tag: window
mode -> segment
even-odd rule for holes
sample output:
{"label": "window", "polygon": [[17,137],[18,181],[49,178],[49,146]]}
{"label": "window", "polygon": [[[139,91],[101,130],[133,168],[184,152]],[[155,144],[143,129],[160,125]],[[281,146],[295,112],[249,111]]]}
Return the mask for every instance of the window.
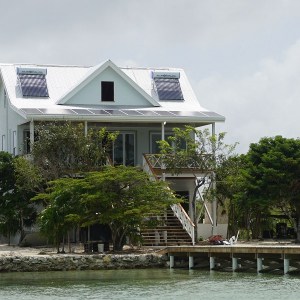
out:
{"label": "window", "polygon": [[49,97],[49,96],[46,79],[47,70],[46,69],[42,69],[18,68],[17,71],[20,86],[23,97]]}
{"label": "window", "polygon": [[[151,150],[150,148],[150,153],[155,154],[156,154],[160,153],[159,144],[158,146],[158,141],[161,141],[162,137],[161,133],[151,133],[150,138],[151,139],[150,144]],[[168,139],[171,135],[172,137],[172,133],[165,133],[165,140],[169,140]]]}
{"label": "window", "polygon": [[[161,133],[156,133],[152,132],[150,135],[150,153],[154,154],[158,154],[160,153],[160,149],[158,143],[162,138]],[[186,143],[183,139],[181,142],[180,140],[179,148],[182,149],[186,149]],[[165,141],[169,141],[168,139],[174,135],[173,133],[165,133]],[[172,141],[172,147],[176,148],[175,147],[174,143]]]}
{"label": "window", "polygon": [[23,153],[25,154],[29,154],[30,152],[30,131],[28,130],[24,130],[23,133]]}
{"label": "window", "polygon": [[133,133],[126,133],[124,132],[119,134],[113,144],[111,156],[113,161],[114,165],[119,165],[134,166],[135,164],[135,134]]}
{"label": "window", "polygon": [[102,81],[101,84],[101,100],[104,101],[114,101],[114,82],[106,81]]}

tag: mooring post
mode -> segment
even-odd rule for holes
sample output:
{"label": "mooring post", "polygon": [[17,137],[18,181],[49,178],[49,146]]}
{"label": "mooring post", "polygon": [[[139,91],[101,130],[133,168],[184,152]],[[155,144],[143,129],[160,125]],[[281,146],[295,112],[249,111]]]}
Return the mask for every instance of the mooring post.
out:
{"label": "mooring post", "polygon": [[288,258],[284,257],[284,274],[287,274],[289,271],[289,266],[290,262]]}
{"label": "mooring post", "polygon": [[263,268],[263,261],[261,257],[257,257],[257,272],[259,273]]}
{"label": "mooring post", "polygon": [[215,268],[215,257],[210,257],[210,268],[211,270]]}
{"label": "mooring post", "polygon": [[174,256],[172,255],[170,255],[170,263],[169,261],[170,265],[170,268],[173,268],[174,266]]}
{"label": "mooring post", "polygon": [[232,271],[234,271],[238,269],[238,259],[236,257],[232,257]]}
{"label": "mooring post", "polygon": [[189,256],[189,269],[192,269],[194,266],[194,257],[190,255]]}

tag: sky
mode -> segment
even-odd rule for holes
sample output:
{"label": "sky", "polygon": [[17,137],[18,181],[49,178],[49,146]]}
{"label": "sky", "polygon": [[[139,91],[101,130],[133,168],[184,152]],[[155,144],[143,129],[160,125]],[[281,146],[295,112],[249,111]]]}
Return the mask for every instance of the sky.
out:
{"label": "sky", "polygon": [[226,132],[226,144],[239,143],[236,149],[237,153],[247,153],[250,143],[256,143],[263,137],[271,137],[279,135],[289,138],[299,138],[300,128],[297,124],[300,116],[300,0],[25,0],[0,0],[0,63],[60,64],[65,65],[95,65],[109,59],[121,67],[178,67],[184,69],[202,106],[225,116],[227,121],[216,125],[217,132]]}

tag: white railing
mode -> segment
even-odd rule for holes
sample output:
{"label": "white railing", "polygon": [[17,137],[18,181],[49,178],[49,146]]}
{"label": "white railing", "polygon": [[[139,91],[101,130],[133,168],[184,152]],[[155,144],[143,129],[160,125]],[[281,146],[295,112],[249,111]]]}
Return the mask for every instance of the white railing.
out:
{"label": "white railing", "polygon": [[183,208],[180,204],[174,204],[170,206],[175,215],[181,223],[186,232],[188,233],[192,240],[192,243],[194,246],[195,242],[195,226]]}
{"label": "white railing", "polygon": [[154,180],[158,180],[158,179],[154,173],[152,168],[151,163],[149,163],[148,159],[144,154],[143,157],[143,171],[144,171],[149,175],[151,180],[156,181]]}
{"label": "white railing", "polygon": [[[194,224],[185,211],[181,205],[182,204],[174,204],[170,206],[174,214],[178,219],[181,223],[186,232],[188,233],[192,240],[192,243],[194,246],[195,242],[195,226]],[[152,169],[153,165],[151,162],[149,164],[149,157],[153,158],[156,156],[149,156],[144,155],[143,158],[143,169],[146,173],[150,175],[150,179],[153,180],[158,180]],[[156,165],[155,163],[154,166]]]}

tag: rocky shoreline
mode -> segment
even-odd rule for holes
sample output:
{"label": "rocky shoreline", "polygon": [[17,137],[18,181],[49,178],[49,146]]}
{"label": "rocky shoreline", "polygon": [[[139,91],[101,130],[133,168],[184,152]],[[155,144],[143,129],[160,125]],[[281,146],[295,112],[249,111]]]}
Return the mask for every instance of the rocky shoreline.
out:
{"label": "rocky shoreline", "polygon": [[11,248],[12,251],[2,251],[0,246],[0,272],[32,272],[55,271],[91,270],[120,269],[154,268],[162,268],[167,266],[168,262],[167,256],[158,254],[154,252],[146,253],[125,253],[127,252],[116,254],[112,253],[90,254],[79,253],[63,254],[45,253],[45,251],[35,251],[38,249],[29,249],[15,248]]}

